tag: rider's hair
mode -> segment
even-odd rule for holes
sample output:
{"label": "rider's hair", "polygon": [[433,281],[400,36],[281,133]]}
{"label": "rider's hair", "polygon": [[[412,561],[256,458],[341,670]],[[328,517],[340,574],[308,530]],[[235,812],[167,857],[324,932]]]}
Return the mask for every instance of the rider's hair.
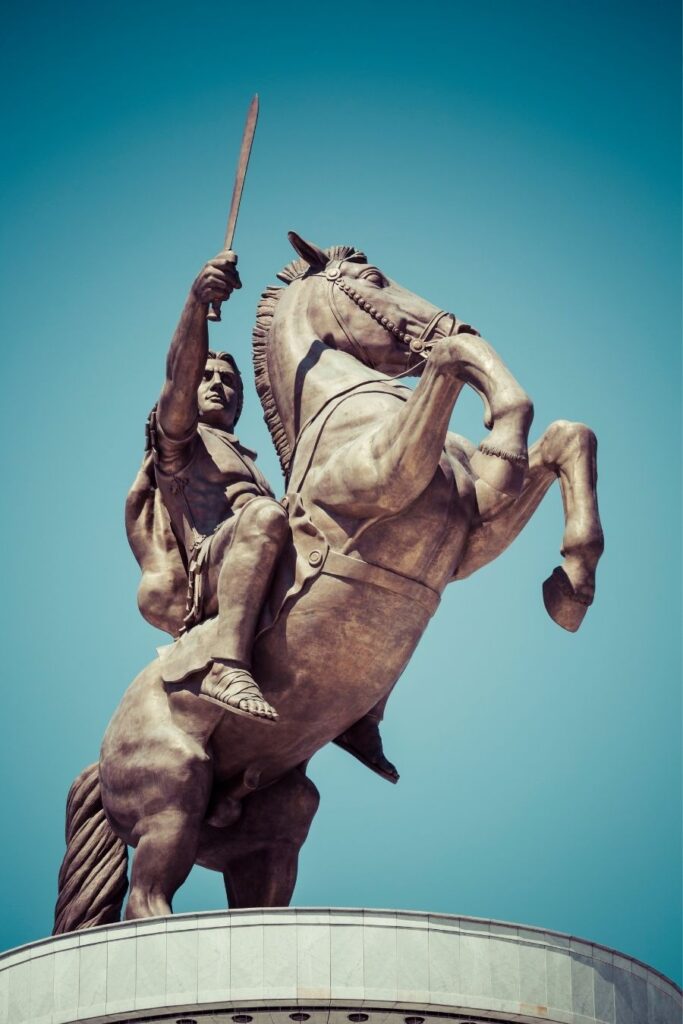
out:
{"label": "rider's hair", "polygon": [[223,351],[208,350],[207,359],[212,359],[226,362],[231,366],[235,374],[236,380],[237,406],[234,421],[234,425],[239,421],[243,406],[243,398],[244,388],[241,373],[234,358],[230,353]]}

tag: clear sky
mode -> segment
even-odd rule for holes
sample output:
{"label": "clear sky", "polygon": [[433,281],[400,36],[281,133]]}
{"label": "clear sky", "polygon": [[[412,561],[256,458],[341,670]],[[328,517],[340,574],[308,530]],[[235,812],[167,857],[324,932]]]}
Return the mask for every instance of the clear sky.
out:
{"label": "clear sky", "polygon": [[[48,4],[40,1],[7,8],[3,46],[2,463],[5,568],[3,598],[1,949],[49,934],[68,786],[97,755],[102,732],[123,691],[163,638],[143,622],[134,603],[138,574],[123,529],[123,500],[141,457],[144,419],[160,388],[166,348],[187,289],[200,265],[221,246],[244,112],[254,91],[261,95],[261,115],[236,241],[244,284],[212,332],[216,345],[234,351],[246,374],[248,399],[240,431],[279,493],[282,482],[251,379],[249,340],[257,296],[291,256],[285,233],[291,227],[321,245],[355,243],[392,277],[472,323],[494,344],[536,402],[534,435],[558,416],[586,421],[599,437],[601,507],[607,542],[595,603],[578,635],[565,634],[545,616],[539,587],[558,560],[563,511],[556,487],[518,542],[493,565],[449,591],[390,704],[384,730],[387,750],[403,774],[398,788],[381,781],[336,748],[323,751],[310,766],[323,800],[302,857],[295,903],[425,909],[504,919],[562,930],[623,949],[680,980],[680,99],[680,14],[675,0],[493,0],[374,4],[122,2]],[[178,911],[224,906],[221,878],[196,869],[176,900]],[[468,394],[455,406],[454,427],[477,441],[483,435],[479,402]]]}

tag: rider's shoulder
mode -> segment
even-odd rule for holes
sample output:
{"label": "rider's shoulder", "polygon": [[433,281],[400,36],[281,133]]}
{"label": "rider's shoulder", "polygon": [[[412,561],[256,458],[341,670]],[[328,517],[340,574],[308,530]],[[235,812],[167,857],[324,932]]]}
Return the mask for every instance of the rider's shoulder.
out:
{"label": "rider's shoulder", "polygon": [[163,472],[172,474],[187,465],[194,455],[198,433],[198,425],[194,423],[191,429],[180,436],[175,436],[165,430],[157,420],[155,427],[154,461],[157,468]]}

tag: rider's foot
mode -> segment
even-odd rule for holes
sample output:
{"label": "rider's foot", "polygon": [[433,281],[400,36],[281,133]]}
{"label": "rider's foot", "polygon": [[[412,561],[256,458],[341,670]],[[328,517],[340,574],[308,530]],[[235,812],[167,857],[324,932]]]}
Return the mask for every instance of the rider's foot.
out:
{"label": "rider's foot", "polygon": [[399,774],[396,768],[384,755],[382,741],[379,729],[379,721],[366,715],[342,734],[334,742],[340,747],[353,755],[362,763],[382,777],[395,784],[399,779]]}
{"label": "rider's foot", "polygon": [[225,709],[237,714],[263,721],[276,721],[279,716],[277,712],[266,700],[250,672],[245,668],[214,661],[213,665],[202,681],[200,688],[200,696],[217,703]]}

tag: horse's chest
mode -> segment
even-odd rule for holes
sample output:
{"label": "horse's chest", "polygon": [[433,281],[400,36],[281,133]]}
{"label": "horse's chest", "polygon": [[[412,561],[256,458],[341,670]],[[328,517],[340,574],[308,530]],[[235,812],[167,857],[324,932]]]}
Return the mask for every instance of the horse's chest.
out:
{"label": "horse's chest", "polygon": [[439,466],[430,483],[414,502],[397,516],[381,518],[360,536],[356,549],[357,554],[366,560],[390,565],[397,572],[423,580],[438,590],[450,579],[464,549],[474,509],[474,489],[471,479],[460,465],[452,463],[444,452]]}

